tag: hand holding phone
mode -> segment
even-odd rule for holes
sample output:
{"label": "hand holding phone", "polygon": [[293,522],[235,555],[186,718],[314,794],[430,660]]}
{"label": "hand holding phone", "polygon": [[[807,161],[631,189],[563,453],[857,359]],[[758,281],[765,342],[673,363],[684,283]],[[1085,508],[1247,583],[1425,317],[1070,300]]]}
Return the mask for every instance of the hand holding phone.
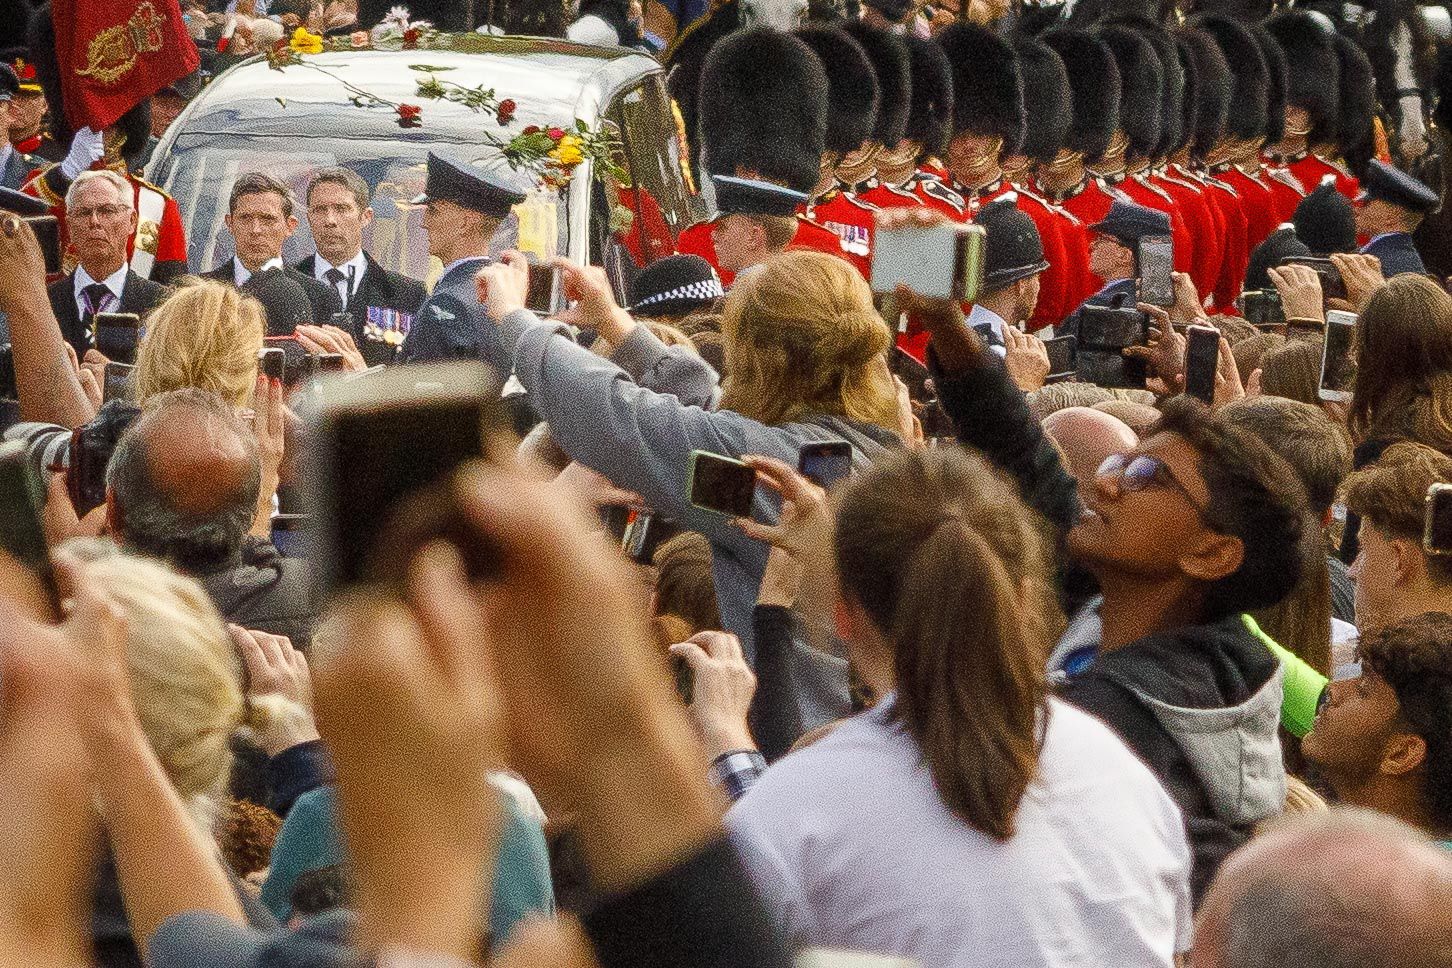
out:
{"label": "hand holding phone", "polygon": [[696,508],[736,518],[749,518],[752,511],[757,471],[739,460],[703,451],[692,451],[689,459],[687,493],[689,503]]}

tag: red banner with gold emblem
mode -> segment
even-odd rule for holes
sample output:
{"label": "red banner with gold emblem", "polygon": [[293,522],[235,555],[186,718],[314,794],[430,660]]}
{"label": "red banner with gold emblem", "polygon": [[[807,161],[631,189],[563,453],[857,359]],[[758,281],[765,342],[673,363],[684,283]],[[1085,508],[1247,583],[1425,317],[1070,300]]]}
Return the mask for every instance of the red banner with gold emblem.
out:
{"label": "red banner with gold emblem", "polygon": [[176,80],[197,70],[200,57],[183,20],[178,0],[52,0],[52,12],[67,118],[75,129],[85,126],[98,130],[111,126],[128,110]]}

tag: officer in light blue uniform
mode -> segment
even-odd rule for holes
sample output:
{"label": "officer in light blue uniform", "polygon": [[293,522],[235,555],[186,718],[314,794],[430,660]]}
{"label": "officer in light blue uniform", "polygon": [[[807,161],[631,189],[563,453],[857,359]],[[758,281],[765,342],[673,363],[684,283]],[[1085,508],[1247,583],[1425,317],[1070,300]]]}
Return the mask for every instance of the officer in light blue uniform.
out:
{"label": "officer in light blue uniform", "polygon": [[1425,216],[1436,211],[1440,205],[1440,197],[1431,188],[1394,167],[1373,158],[1361,183],[1363,190],[1356,216],[1358,231],[1371,239],[1360,251],[1377,257],[1387,278],[1404,273],[1425,274],[1425,266],[1411,236]]}
{"label": "officer in light blue uniform", "polygon": [[416,314],[398,355],[399,363],[422,363],[461,358],[486,360],[505,373],[511,367],[478,299],[474,275],[489,262],[490,241],[501,223],[525,197],[519,186],[502,176],[429,153],[425,193],[412,201],[426,206],[423,223],[428,236],[429,253],[444,262],[444,271],[433,291]]}

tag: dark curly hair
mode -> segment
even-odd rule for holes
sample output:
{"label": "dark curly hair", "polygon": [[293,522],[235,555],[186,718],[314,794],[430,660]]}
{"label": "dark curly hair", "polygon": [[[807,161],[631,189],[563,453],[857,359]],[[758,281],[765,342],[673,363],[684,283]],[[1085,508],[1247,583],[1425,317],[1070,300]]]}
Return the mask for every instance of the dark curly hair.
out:
{"label": "dark curly hair", "polygon": [[1400,720],[1426,743],[1423,777],[1423,795],[1435,830],[1452,830],[1452,614],[1431,611],[1385,627],[1363,636],[1359,648],[1363,667],[1387,683],[1397,696]]}
{"label": "dark curly hair", "polygon": [[1168,401],[1150,435],[1169,432],[1184,438],[1199,454],[1198,464],[1210,497],[1202,519],[1215,532],[1240,539],[1244,547],[1242,564],[1231,574],[1211,583],[1206,590],[1202,620],[1208,622],[1277,604],[1297,587],[1307,555],[1305,542],[1315,540],[1315,526],[1304,487],[1292,467],[1254,434],[1193,398],[1181,395]]}

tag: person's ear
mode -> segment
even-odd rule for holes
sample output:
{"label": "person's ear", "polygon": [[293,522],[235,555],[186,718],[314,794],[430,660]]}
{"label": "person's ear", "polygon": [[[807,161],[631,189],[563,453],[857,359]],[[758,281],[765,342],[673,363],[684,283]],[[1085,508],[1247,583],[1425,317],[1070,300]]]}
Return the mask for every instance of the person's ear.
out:
{"label": "person's ear", "polygon": [[129,231],[131,235],[135,234],[138,228],[139,222],[139,215],[136,209],[132,208],[130,211],[129,227]]}
{"label": "person's ear", "polygon": [[374,217],[374,213],[370,206],[363,209],[360,216],[361,225],[365,228],[372,224]]}
{"label": "person's ear", "polygon": [[1396,732],[1392,734],[1383,751],[1379,768],[1380,772],[1387,775],[1402,776],[1414,771],[1423,766],[1426,759],[1427,748],[1425,739],[1413,733]]}
{"label": "person's ear", "polygon": [[1408,539],[1400,538],[1393,538],[1389,542],[1395,560],[1395,582],[1398,587],[1409,587],[1420,583],[1426,576],[1426,561],[1424,553],[1418,545]]}
{"label": "person's ear", "polygon": [[235,237],[235,232],[233,228],[233,216],[229,211],[224,217],[224,223],[230,233]]}
{"label": "person's ear", "polygon": [[1241,539],[1206,530],[1200,539],[1185,547],[1177,559],[1179,570],[1188,577],[1200,582],[1211,583],[1227,577],[1240,568],[1245,558],[1245,547]]}
{"label": "person's ear", "polygon": [[296,229],[299,224],[299,219],[294,215],[286,217],[286,222],[288,229],[288,233],[292,234]]}

